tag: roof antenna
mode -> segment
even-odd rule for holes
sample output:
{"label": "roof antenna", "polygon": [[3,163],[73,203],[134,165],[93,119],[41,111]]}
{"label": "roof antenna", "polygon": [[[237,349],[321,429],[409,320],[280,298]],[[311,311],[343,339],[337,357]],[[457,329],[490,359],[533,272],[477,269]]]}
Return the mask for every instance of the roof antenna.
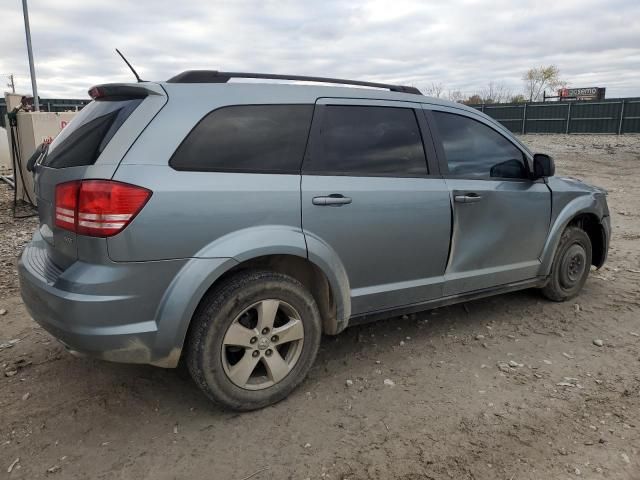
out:
{"label": "roof antenna", "polygon": [[123,60],[133,73],[139,83],[144,81],[139,77],[139,76],[135,69],[131,65],[120,51],[118,48],[115,49],[118,54]]}

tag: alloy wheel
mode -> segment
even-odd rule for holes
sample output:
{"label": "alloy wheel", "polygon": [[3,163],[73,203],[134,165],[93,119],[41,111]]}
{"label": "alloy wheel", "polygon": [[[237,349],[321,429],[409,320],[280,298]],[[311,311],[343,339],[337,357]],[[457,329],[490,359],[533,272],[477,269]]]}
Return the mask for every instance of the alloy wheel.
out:
{"label": "alloy wheel", "polygon": [[288,303],[275,299],[265,299],[250,306],[242,311],[229,326],[223,338],[222,359],[223,368],[229,380],[239,387],[248,390],[261,390],[272,386],[284,379],[296,365],[300,357],[304,340],[304,327],[299,313]]}

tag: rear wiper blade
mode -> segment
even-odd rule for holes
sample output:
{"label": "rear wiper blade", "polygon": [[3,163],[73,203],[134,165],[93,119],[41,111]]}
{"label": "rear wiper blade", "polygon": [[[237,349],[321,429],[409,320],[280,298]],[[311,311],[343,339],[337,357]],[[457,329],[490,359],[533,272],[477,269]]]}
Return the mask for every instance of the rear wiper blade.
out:
{"label": "rear wiper blade", "polygon": [[48,152],[49,147],[49,143],[45,143],[43,142],[37,147],[35,151],[32,155],[27,162],[26,167],[27,171],[33,172],[35,165],[41,163],[40,159],[43,161],[46,156]]}

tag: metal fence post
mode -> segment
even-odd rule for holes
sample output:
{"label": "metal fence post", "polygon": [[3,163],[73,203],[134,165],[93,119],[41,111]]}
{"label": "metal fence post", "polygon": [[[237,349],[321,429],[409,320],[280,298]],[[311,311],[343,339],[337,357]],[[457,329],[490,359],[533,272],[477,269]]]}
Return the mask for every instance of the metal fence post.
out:
{"label": "metal fence post", "polygon": [[622,132],[622,129],[624,116],[624,112],[625,100],[622,100],[621,103],[620,116],[618,130],[618,134],[619,136]]}
{"label": "metal fence post", "polygon": [[484,106],[485,106],[483,102],[481,105],[481,112],[484,112]]}
{"label": "metal fence post", "polygon": [[521,133],[524,134],[526,133],[526,118],[527,102],[525,102],[524,105],[523,109],[523,113],[522,124]]}
{"label": "metal fence post", "polygon": [[567,119],[566,125],[565,134],[568,134],[569,132],[570,121],[571,113],[571,108],[572,102],[568,102]]}

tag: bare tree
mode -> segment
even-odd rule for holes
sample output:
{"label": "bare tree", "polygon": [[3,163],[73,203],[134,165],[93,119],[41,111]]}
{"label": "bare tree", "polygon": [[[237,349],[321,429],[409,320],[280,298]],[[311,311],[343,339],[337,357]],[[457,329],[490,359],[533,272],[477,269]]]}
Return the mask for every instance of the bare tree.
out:
{"label": "bare tree", "polygon": [[527,71],[523,76],[523,80],[525,84],[525,94],[529,97],[529,101],[536,101],[540,99],[545,88],[554,89],[565,83],[559,77],[560,73],[558,67],[554,65],[551,65],[546,67],[542,66],[538,68],[533,68]]}
{"label": "bare tree", "polygon": [[432,82],[431,85],[428,86],[424,88],[425,95],[437,98],[441,98],[444,92],[444,85],[441,83]]}
{"label": "bare tree", "polygon": [[485,88],[480,91],[480,96],[482,99],[482,103],[488,104],[497,103],[501,103],[507,100],[511,94],[511,91],[503,84],[490,81]]}
{"label": "bare tree", "polygon": [[463,93],[459,90],[448,90],[447,96],[448,100],[455,102],[462,103],[465,99],[465,97]]}

